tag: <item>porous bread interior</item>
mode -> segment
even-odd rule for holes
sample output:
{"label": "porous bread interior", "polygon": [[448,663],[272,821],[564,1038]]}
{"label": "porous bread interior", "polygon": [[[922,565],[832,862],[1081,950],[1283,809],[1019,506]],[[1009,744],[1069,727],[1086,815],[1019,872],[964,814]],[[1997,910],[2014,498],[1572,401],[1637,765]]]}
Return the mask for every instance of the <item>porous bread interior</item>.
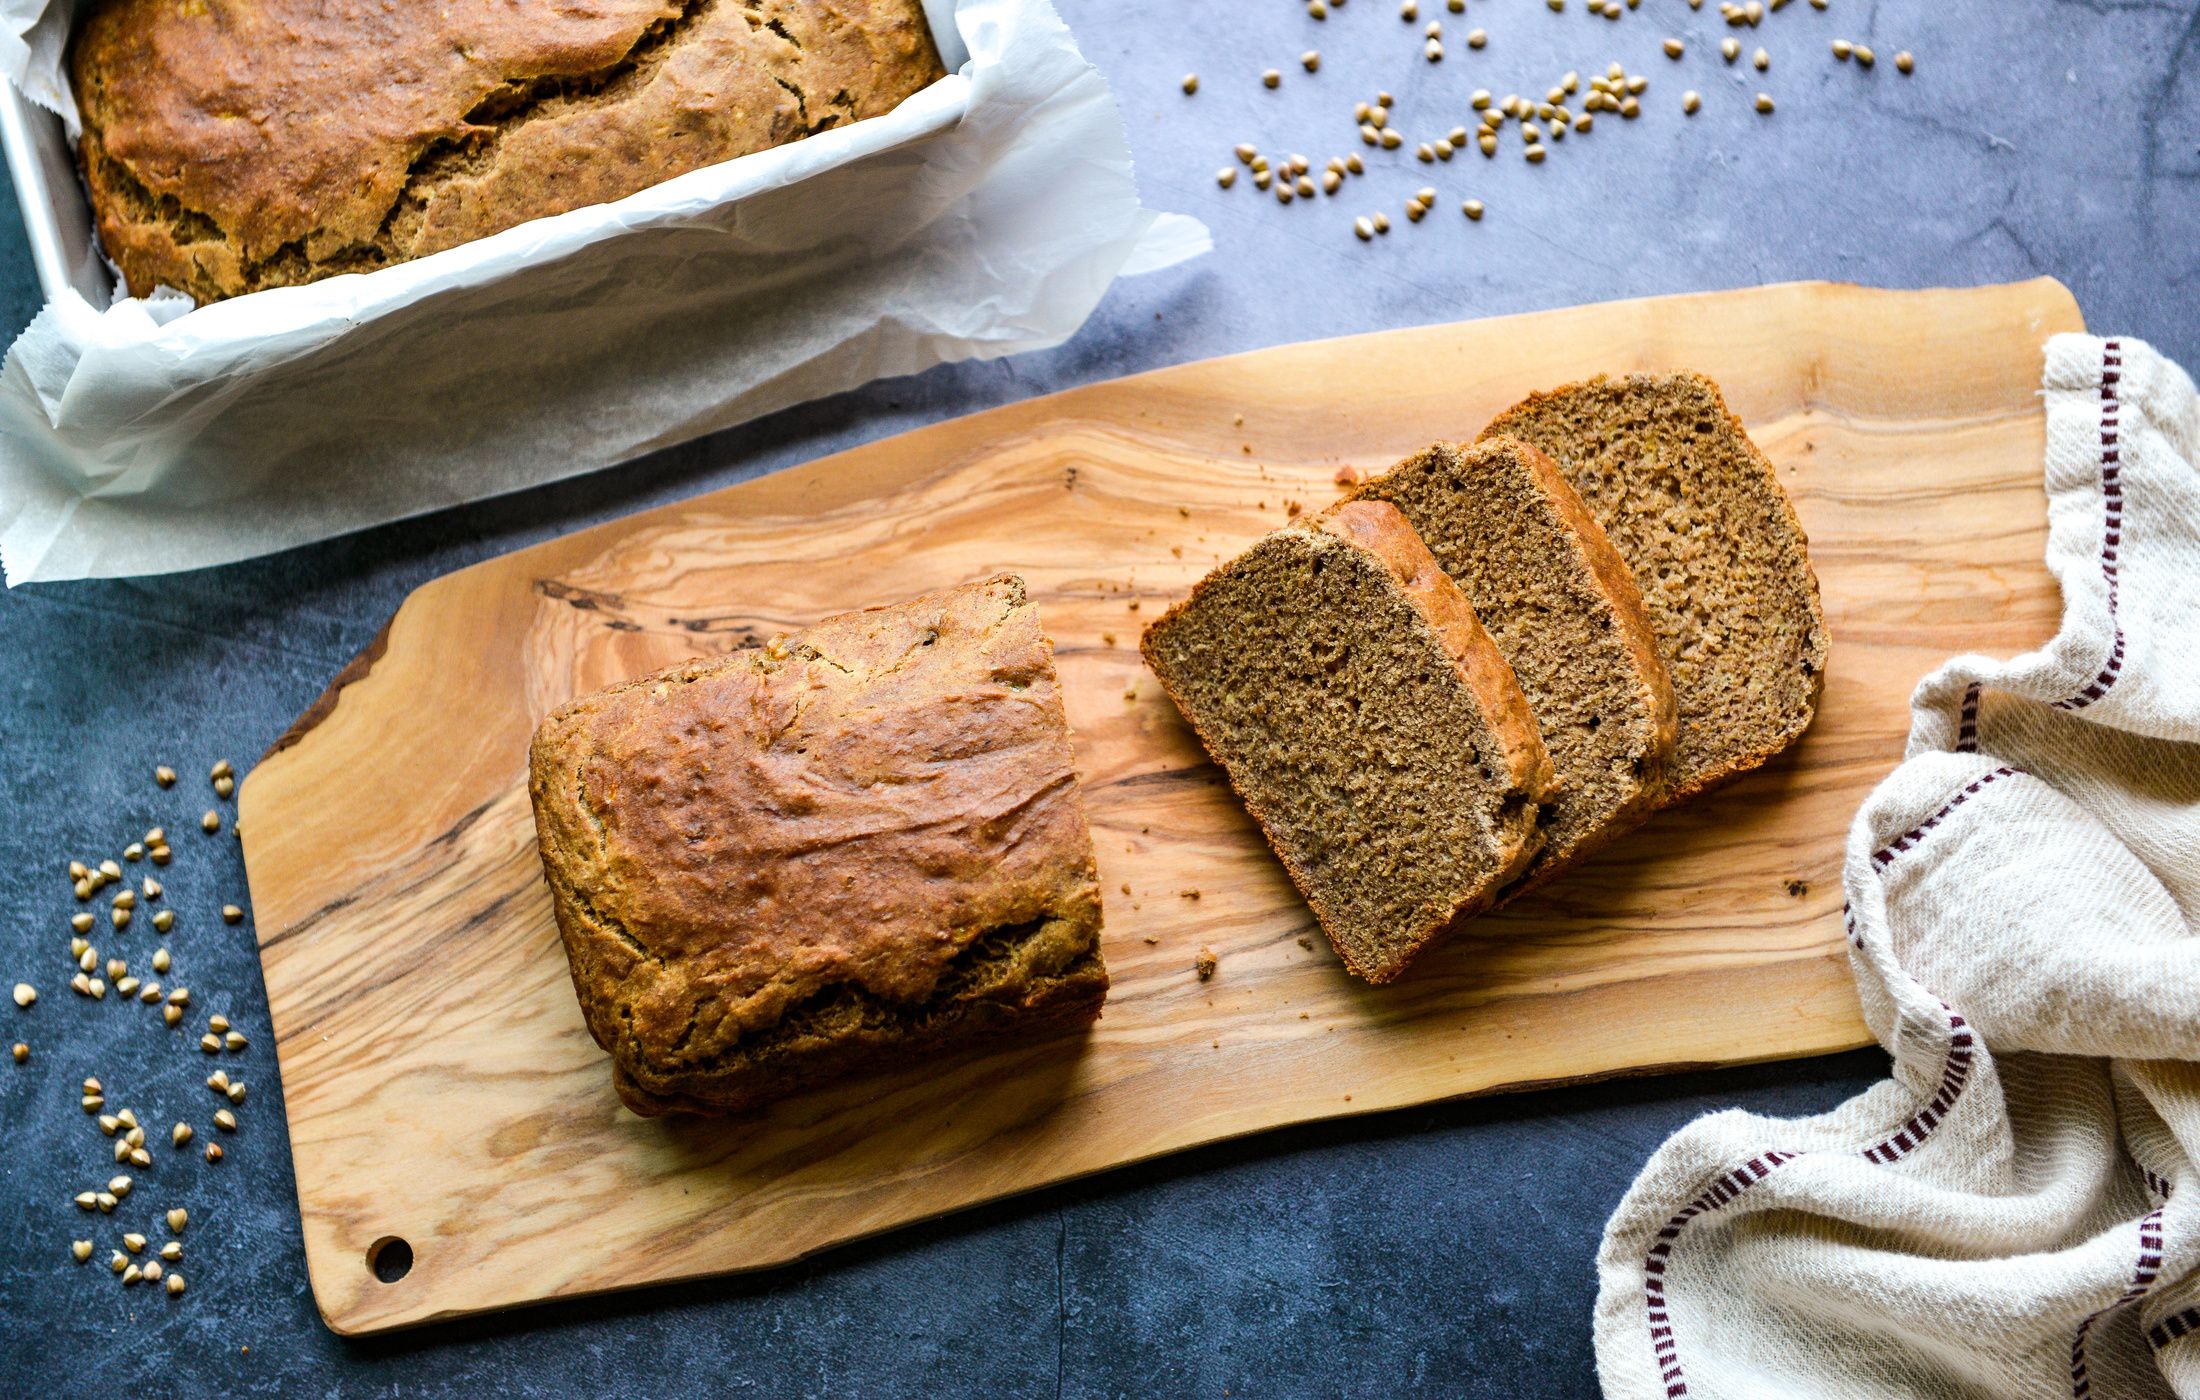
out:
{"label": "porous bread interior", "polygon": [[1485,901],[1519,849],[1528,796],[1512,785],[1494,734],[1440,639],[1378,561],[1347,543],[1307,529],[1278,531],[1205,581],[1189,603],[1147,633],[1147,656],[1261,826],[1350,968],[1373,981],[1390,980],[1463,909]]}
{"label": "porous bread interior", "polygon": [[1518,880],[1533,881],[1542,868],[1567,862],[1583,844],[1608,834],[1608,826],[1647,805],[1646,789],[1658,781],[1664,748],[1657,692],[1621,631],[1611,602],[1598,588],[1580,544],[1512,443],[1485,442],[1470,448],[1435,445],[1370,482],[1357,495],[1395,504],[1468,599],[1475,614],[1512,667],[1533,713],[1559,780],[1538,814],[1545,841]]}
{"label": "porous bread interior", "polygon": [[1829,648],[1804,536],[1772,468],[1727,409],[1714,384],[1698,375],[1683,373],[1594,380],[1528,399],[1493,422],[1483,436],[1519,437],[1553,456],[1635,574],[1673,682],[1679,723],[1668,779],[1668,800],[1678,800],[1765,760],[1791,743],[1810,724]]}

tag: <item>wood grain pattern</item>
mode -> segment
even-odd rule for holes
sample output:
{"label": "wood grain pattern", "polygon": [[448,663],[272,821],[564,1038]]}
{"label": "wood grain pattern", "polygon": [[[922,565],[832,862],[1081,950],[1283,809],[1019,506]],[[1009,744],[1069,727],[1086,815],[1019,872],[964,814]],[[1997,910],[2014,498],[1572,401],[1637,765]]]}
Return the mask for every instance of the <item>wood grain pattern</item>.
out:
{"label": "wood grain pattern", "polygon": [[[2059,600],[2043,564],[2042,417],[2035,394],[2045,336],[2081,324],[2066,290],[2038,283],[1903,294],[1815,284],[1633,302],[1280,348],[1092,386],[933,427],[483,563],[423,587],[395,615],[384,643],[245,784],[241,822],[288,1105],[310,1271],[322,1314],[341,1333],[366,1332],[532,1301],[762,1266],[987,1199],[1262,1128],[1522,1085],[1831,1051],[1866,1042],[1841,946],[1838,855],[1854,806],[1901,754],[1910,687],[1950,653],[2026,649],[2052,634]],[[1835,649],[1817,725],[1790,758],[1629,838],[1547,892],[1489,919],[1403,984],[1371,989],[1344,976],[1253,829],[1136,658],[1136,631],[1213,564],[1285,519],[1289,503],[1326,504],[1340,466],[1376,469],[1433,439],[1467,436],[1523,393],[1591,373],[1681,366],[1711,373],[1784,475],[1813,542]],[[578,1012],[537,865],[523,780],[526,739],[542,712],[577,691],[809,620],[1004,569],[1022,571],[1054,635],[1104,878],[1112,998],[1092,1036],[847,1086],[738,1122],[642,1121],[621,1110]],[[382,1285],[366,1259],[388,1235],[413,1245],[411,1274]],[[1221,957],[1212,983],[1191,973],[1202,945]]]}

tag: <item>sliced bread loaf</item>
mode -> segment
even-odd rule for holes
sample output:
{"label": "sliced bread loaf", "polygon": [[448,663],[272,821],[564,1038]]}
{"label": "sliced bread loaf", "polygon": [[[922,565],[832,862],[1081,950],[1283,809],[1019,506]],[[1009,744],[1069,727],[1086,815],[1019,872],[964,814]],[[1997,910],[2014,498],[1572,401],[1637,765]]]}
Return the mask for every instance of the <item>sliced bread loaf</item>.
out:
{"label": "sliced bread loaf", "polygon": [[1507,899],[1543,882],[1603,842],[1631,828],[1657,807],[1676,726],[1673,691],[1633,574],[1550,457],[1526,444],[1499,436],[1468,446],[1439,442],[1358,488],[1352,499],[1387,501],[1399,510],[1460,589],[1520,682],[1558,778],[1538,815],[1544,839],[1530,863],[1506,891]]}
{"label": "sliced bread loaf", "polygon": [[1525,440],[1554,458],[1633,571],[1671,676],[1680,722],[1667,782],[1667,802],[1679,801],[1765,763],[1797,739],[1813,718],[1829,650],[1828,634],[1801,524],[1770,463],[1754,445],[1711,381],[1693,372],[1595,379],[1533,396],[1497,418],[1481,436]]}
{"label": "sliced bread loaf", "polygon": [[1519,684],[1463,597],[1394,506],[1365,500],[1276,532],[1208,575],[1141,638],[1143,654],[1264,832],[1349,970],[1372,982],[1389,982],[1466,918],[1484,909],[1533,854],[1537,840],[1536,809],[1553,775]]}

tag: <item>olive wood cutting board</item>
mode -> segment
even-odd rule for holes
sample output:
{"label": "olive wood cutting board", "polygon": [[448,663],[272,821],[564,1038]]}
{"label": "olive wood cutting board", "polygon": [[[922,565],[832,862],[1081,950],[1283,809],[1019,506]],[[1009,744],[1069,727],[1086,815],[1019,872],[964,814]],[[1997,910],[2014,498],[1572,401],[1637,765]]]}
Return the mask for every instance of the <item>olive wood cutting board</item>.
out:
{"label": "olive wood cutting board", "polygon": [[[1261,1129],[1521,1086],[1830,1052],[1867,1043],[1842,945],[1839,860],[1858,801],[1902,755],[1909,690],[1937,662],[1960,651],[2019,652],[2053,633],[2059,596],[2043,564],[2041,346],[2082,319],[2064,287],[2042,280],[1967,290],[1892,292],[1816,283],[1628,302],[1287,346],[1106,382],[933,426],[492,560],[425,585],[246,781],[240,819],[285,1094],[313,1289],[331,1327],[358,1334],[541,1300],[767,1266],[975,1203]],[[1787,758],[1628,837],[1541,895],[1484,920],[1402,983],[1375,989],[1346,976],[1249,820],[1137,658],[1138,631],[1207,570],[1289,516],[1334,500],[1339,468],[1377,469],[1434,439],[1466,437],[1525,393],[1594,373],[1687,366],[1710,373],[1778,468],[1812,541],[1834,648],[1817,724]],[[622,1110],[578,1009],[538,865],[524,779],[528,736],[542,714],[574,693],[813,620],[1005,570],[1022,573],[1054,639],[1103,881],[1111,997],[1091,1036],[935,1063],[813,1094],[739,1121],[644,1120]],[[372,1260],[389,1239],[410,1246],[410,1272],[383,1283]],[[1220,959],[1212,982],[1193,974],[1203,946]]]}

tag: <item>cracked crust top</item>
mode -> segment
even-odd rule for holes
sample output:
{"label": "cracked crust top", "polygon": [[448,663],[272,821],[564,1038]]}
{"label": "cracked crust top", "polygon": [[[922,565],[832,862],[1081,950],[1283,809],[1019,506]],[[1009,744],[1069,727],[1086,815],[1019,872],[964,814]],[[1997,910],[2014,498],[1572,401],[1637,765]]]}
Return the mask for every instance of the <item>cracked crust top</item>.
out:
{"label": "cracked crust top", "polygon": [[84,128],[81,152],[102,244],[137,296],[165,283],[205,301],[405,261],[542,216],[620,198],[677,174],[885,112],[945,73],[918,0],[588,0],[549,6],[458,0],[432,6],[359,6],[332,0],[99,0],[77,34],[69,59]]}
{"label": "cracked crust top", "polygon": [[1100,912],[1097,879],[1049,643],[1019,578],[1004,576],[838,617],[754,649],[685,664],[573,701],[544,719],[531,746],[531,786],[543,862],[584,1012],[593,1034],[627,1070],[657,1077],[705,1067],[821,991],[850,985],[892,1004],[922,1005],[958,954],[991,931],[1042,922],[1051,939],[1097,949]]}

